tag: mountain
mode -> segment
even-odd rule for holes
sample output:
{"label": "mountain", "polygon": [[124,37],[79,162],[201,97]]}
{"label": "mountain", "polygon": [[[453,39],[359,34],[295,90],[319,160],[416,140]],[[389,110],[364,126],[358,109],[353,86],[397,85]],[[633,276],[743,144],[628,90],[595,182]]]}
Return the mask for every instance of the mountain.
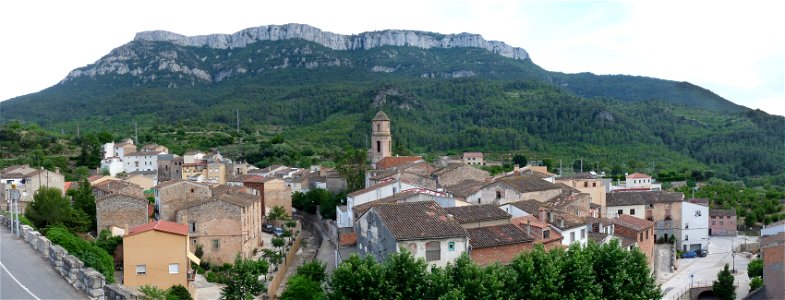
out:
{"label": "mountain", "polygon": [[280,130],[286,138],[316,144],[364,146],[368,121],[378,109],[383,109],[395,119],[394,132],[399,149],[421,152],[436,152],[472,150],[518,151],[573,160],[581,157],[605,164],[685,166],[738,176],[783,173],[782,161],[785,157],[782,118],[744,108],[690,83],[623,75],[567,74],[545,70],[536,65],[525,50],[467,33],[449,35],[418,31],[386,30],[347,36],[322,31],[309,25],[292,24],[245,29],[233,34],[188,37],[165,31],[141,32],[130,42],[115,49],[93,64],[72,71],[59,83],[38,93],[22,96],[3,102],[2,113],[54,129],[74,130],[78,123],[84,128],[126,131],[132,120],[148,127],[169,125],[203,127],[213,124],[233,127],[237,111],[251,131]]}

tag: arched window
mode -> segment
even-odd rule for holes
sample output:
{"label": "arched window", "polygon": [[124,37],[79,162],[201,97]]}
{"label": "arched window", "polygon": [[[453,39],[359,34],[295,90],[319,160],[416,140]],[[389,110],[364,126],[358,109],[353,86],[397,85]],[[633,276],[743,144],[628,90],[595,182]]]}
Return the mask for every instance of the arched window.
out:
{"label": "arched window", "polygon": [[376,130],[377,132],[381,131],[380,128],[380,124],[377,123],[376,126]]}
{"label": "arched window", "polygon": [[440,260],[440,242],[436,241],[426,242],[426,261],[436,261]]}
{"label": "arched window", "polygon": [[377,139],[376,144],[377,148],[377,152],[380,153],[381,151],[381,141],[378,141]]}

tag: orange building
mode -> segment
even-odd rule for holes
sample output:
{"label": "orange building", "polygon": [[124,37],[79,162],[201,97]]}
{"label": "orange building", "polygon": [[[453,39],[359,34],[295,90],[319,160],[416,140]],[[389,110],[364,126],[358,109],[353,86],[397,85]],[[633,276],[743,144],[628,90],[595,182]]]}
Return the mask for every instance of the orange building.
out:
{"label": "orange building", "polygon": [[198,257],[189,252],[188,229],[186,225],[165,221],[156,221],[132,228],[123,238],[124,262],[124,285],[128,287],[137,287],[145,285],[157,286],[162,289],[167,289],[174,285],[181,285],[189,289],[189,282],[192,278],[189,260],[199,263]]}

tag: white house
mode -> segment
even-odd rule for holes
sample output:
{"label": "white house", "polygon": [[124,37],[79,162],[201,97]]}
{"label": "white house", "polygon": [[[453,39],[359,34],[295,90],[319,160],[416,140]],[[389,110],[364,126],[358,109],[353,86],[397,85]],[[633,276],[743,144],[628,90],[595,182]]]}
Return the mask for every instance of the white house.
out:
{"label": "white house", "polygon": [[656,182],[651,176],[643,173],[635,173],[626,175],[625,182],[621,184],[609,186],[611,191],[616,190],[622,190],[653,191],[657,191],[661,190],[661,184]]}
{"label": "white house", "polygon": [[707,249],[708,245],[709,214],[709,210],[708,206],[692,203],[688,201],[683,201],[681,207],[682,208],[681,215],[680,237],[678,241],[677,247],[684,251]]}
{"label": "white house", "polygon": [[419,186],[393,179],[390,179],[379,183],[368,188],[353,192],[347,195],[347,203],[345,207],[336,207],[338,226],[340,228],[352,227],[354,222],[353,207],[372,201],[388,197],[407,189],[419,188]]}
{"label": "white house", "polygon": [[582,246],[586,246],[588,242],[588,233],[590,229],[587,225],[585,219],[564,214],[559,214],[554,217],[554,221],[548,223],[554,226],[563,237],[562,242],[563,245],[568,246],[574,243],[578,243]]}
{"label": "white house", "polygon": [[785,232],[785,219],[779,221],[765,226],[765,227],[761,229],[761,231],[760,235],[763,236],[769,236],[776,235],[782,232]]}
{"label": "white house", "polygon": [[154,151],[143,152],[139,151],[141,152],[136,152],[125,155],[124,162],[124,168],[125,172],[129,173],[141,171],[157,171],[158,165],[158,155],[162,152]]}
{"label": "white house", "polygon": [[101,161],[101,169],[108,170],[110,176],[114,177],[118,174],[124,172],[124,164],[121,158],[116,156],[111,157],[107,157]]}

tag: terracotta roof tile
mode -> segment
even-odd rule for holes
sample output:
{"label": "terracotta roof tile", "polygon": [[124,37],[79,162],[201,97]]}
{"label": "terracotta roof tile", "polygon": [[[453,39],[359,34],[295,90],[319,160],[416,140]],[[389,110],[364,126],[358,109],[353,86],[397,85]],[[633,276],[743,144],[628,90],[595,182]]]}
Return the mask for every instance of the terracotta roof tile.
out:
{"label": "terracotta roof tile", "polygon": [[608,193],[606,197],[606,206],[610,207],[615,206],[638,205],[673,202],[679,202],[684,200],[684,194],[679,192],[649,191],[633,191],[628,192],[616,192]]}
{"label": "terracotta roof tile", "polygon": [[425,201],[421,202],[381,204],[373,207],[371,210],[376,212],[397,241],[408,240],[433,239],[453,237],[466,237],[467,233],[457,221],[449,219],[445,211],[435,201]]}
{"label": "terracotta roof tile", "polygon": [[385,157],[380,160],[376,162],[376,169],[388,169],[400,166],[405,164],[418,162],[424,159],[420,156],[397,156],[395,157]]}
{"label": "terracotta roof tile", "polygon": [[737,216],[735,208],[731,208],[733,209],[710,209],[709,213],[711,217],[712,216]]}
{"label": "terracotta roof tile", "polygon": [[453,215],[456,221],[462,224],[486,221],[497,220],[510,219],[512,215],[492,204],[485,204],[483,205],[473,205],[445,208],[444,210],[449,214]]}
{"label": "terracotta roof tile", "polygon": [[469,242],[473,249],[485,248],[524,243],[531,243],[535,239],[528,235],[524,229],[512,224],[500,224],[502,225],[489,226],[485,227],[471,228],[466,230],[469,236]]}
{"label": "terracotta roof tile", "polygon": [[542,179],[529,175],[525,175],[523,176],[516,176],[504,177],[497,180],[506,184],[523,193],[550,190],[557,189],[561,189],[561,187],[557,185]]}
{"label": "terracotta roof tile", "polygon": [[654,226],[654,222],[646,220],[641,219],[627,215],[622,215],[617,218],[612,220],[615,225],[625,227],[637,231],[641,231]]}
{"label": "terracotta roof tile", "polygon": [[647,174],[641,173],[634,173],[626,176],[626,178],[636,178],[634,179],[643,178],[651,178],[651,176]]}
{"label": "terracotta roof tile", "polygon": [[451,193],[457,197],[464,198],[464,199],[469,196],[478,192],[483,187],[488,183],[470,179],[464,179],[457,184],[444,188],[450,193]]}
{"label": "terracotta roof tile", "polygon": [[396,182],[395,180],[387,180],[371,186],[367,188],[363,189],[347,194],[347,196],[351,196],[352,197],[360,195],[367,192],[375,190],[379,188],[393,184],[397,183]]}
{"label": "terracotta roof tile", "polygon": [[155,221],[135,227],[129,230],[126,236],[129,236],[153,230],[186,236],[188,235],[188,227],[185,225],[167,221]]}

